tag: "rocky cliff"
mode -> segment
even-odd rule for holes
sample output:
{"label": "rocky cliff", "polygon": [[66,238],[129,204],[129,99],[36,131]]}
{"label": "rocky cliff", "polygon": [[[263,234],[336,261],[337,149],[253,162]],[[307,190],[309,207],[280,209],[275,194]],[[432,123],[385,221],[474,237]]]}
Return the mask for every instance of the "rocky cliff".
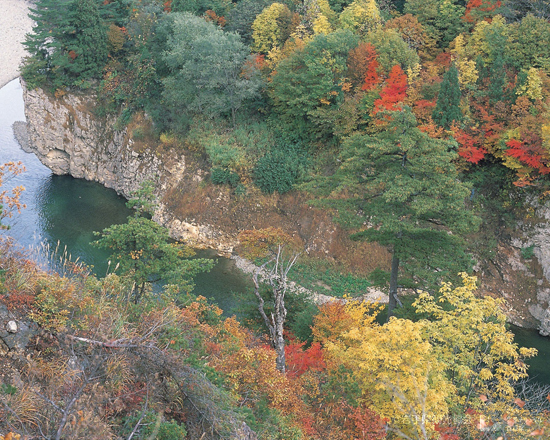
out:
{"label": "rocky cliff", "polygon": [[[40,89],[29,90],[23,85],[28,138],[28,149],[38,157],[40,161],[58,175],[70,174],[74,177],[98,182],[127,197],[145,180],[151,179],[156,182],[160,200],[169,189],[178,185],[186,171],[185,156],[170,150],[160,150],[155,146],[144,147],[135,141],[127,129],[117,130],[113,119],[99,118],[95,115],[96,97],[92,94],[67,94],[55,97]],[[161,206],[156,219],[162,223],[171,226],[174,238],[183,239],[196,245],[211,247],[225,253],[230,253],[235,243],[234,239],[226,237],[208,225],[203,225],[175,219]],[[200,169],[194,180],[201,180]]]}
{"label": "rocky cliff", "polygon": [[66,95],[56,98],[39,89],[29,90],[24,87],[25,109],[30,146],[41,162],[58,175],[69,174],[75,177],[96,181],[126,196],[136,189],[143,180],[159,176],[164,183],[173,173],[177,174],[186,168],[182,157],[173,157],[168,160],[161,160],[150,152],[137,152],[132,147],[133,141],[129,138],[127,130],[117,131],[114,127],[114,121],[95,117],[93,113],[96,99],[94,95]]}
{"label": "rocky cliff", "polygon": [[[322,255],[346,263],[349,267],[360,266],[366,271],[389,262],[388,254],[384,249],[372,244],[350,242],[346,234],[333,224],[329,213],[314,209],[307,205],[305,196],[293,193],[266,197],[249,190],[247,197],[239,198],[228,189],[205,184],[204,178],[207,174],[201,167],[196,157],[186,156],[181,148],[164,148],[161,143],[139,142],[131,129],[116,130],[114,121],[100,119],[94,115],[95,95],[68,95],[53,97],[41,90],[24,90],[30,147],[39,159],[56,173],[97,181],[127,197],[144,179],[152,179],[158,183],[159,198],[162,202],[154,219],[169,228],[174,238],[185,240],[193,245],[213,248],[226,255],[232,253],[237,242],[236,237],[240,230],[256,227],[278,226],[302,239],[309,255]],[[540,328],[543,334],[550,334],[550,206],[537,206],[529,221],[522,222],[510,235],[515,238],[499,245],[494,259],[479,263],[476,269],[484,294],[507,299],[509,321],[521,326]],[[522,250],[531,246],[533,255],[529,257]]]}

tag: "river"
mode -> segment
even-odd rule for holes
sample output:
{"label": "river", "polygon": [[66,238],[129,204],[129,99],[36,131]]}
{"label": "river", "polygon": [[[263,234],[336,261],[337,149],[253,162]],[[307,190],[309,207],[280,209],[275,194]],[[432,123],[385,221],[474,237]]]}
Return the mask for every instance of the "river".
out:
{"label": "river", "polygon": [[[55,249],[58,242],[67,249],[73,260],[78,258],[93,267],[93,271],[100,277],[107,272],[108,254],[89,245],[94,238],[94,231],[99,231],[113,224],[123,223],[131,212],[126,207],[124,198],[99,184],[66,176],[54,176],[33,154],[25,153],[15,139],[11,127],[14,121],[25,121],[22,90],[17,79],[0,89],[0,163],[22,160],[27,171],[9,182],[9,186],[23,185],[26,189],[23,193],[22,200],[27,206],[20,216],[16,214],[12,219],[5,219],[4,223],[10,225],[10,230],[2,232],[15,238],[22,246],[35,249],[43,242]],[[221,307],[226,315],[230,315],[238,300],[236,296],[250,288],[250,279],[238,270],[232,260],[216,256],[213,251],[198,251],[197,256],[217,259],[217,263],[212,272],[198,275],[194,293],[210,298]],[[540,382],[550,384],[550,338],[542,338],[536,331],[514,328],[517,342],[524,346],[537,348],[541,354],[530,362],[530,375]]]}
{"label": "river", "polygon": [[[78,258],[91,267],[96,275],[103,276],[108,270],[108,252],[90,246],[90,242],[95,239],[94,231],[100,231],[113,224],[124,223],[131,212],[125,205],[126,200],[113,190],[108,189],[97,183],[65,176],[56,176],[37,159],[35,155],[24,152],[14,138],[12,124],[16,121],[25,121],[22,89],[17,79],[0,89],[0,164],[12,161],[22,161],[27,170],[9,182],[6,187],[22,185],[26,188],[20,200],[27,206],[19,216],[16,212],[13,217],[4,219],[4,223],[10,226],[10,230],[1,232],[14,238],[21,246],[32,249],[36,258],[40,248],[45,245],[54,250],[60,242],[59,253],[66,247],[73,261]],[[217,259],[217,265],[208,273],[198,275],[194,293],[213,299],[228,315],[235,304],[235,294],[244,292],[250,284],[249,279],[236,268],[232,260],[217,256],[214,252],[206,250],[197,250],[197,256]]]}

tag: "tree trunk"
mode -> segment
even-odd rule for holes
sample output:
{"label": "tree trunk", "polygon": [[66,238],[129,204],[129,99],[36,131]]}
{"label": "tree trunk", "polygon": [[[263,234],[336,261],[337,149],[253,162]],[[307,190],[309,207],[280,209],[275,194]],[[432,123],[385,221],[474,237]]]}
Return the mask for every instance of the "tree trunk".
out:
{"label": "tree trunk", "polygon": [[284,332],[284,324],[286,317],[287,311],[284,304],[284,299],[285,289],[279,286],[277,287],[273,286],[273,292],[275,299],[275,317],[271,316],[275,324],[275,330],[274,347],[277,354],[276,362],[276,366],[279,371],[283,373],[285,372],[285,366],[286,362],[285,355],[285,344],[283,332]]}
{"label": "tree trunk", "polygon": [[387,323],[392,315],[393,317],[393,311],[397,304],[397,296],[398,278],[399,262],[399,258],[393,254],[392,259],[390,279],[389,298],[387,319]]}

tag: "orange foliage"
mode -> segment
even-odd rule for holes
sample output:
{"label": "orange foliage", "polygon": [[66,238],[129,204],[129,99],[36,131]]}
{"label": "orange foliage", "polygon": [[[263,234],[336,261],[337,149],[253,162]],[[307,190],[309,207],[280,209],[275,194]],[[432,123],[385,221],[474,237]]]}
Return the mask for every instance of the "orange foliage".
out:
{"label": "orange foliage", "polygon": [[207,10],[205,13],[205,19],[206,21],[215,23],[217,25],[222,28],[224,27],[226,23],[226,19],[222,16],[218,16],[213,10]]}
{"label": "orange foliage", "polygon": [[468,162],[476,164],[484,158],[487,153],[487,151],[478,141],[475,137],[461,129],[455,129],[454,134],[454,138],[459,144],[458,154],[462,157]]}
{"label": "orange foliage", "polygon": [[299,240],[292,237],[280,228],[269,227],[264,229],[252,230],[246,230],[241,232],[238,237],[239,241],[245,252],[245,256],[249,258],[263,258],[269,255],[276,250],[276,248],[280,246],[288,249],[296,247],[296,249],[300,245]]}
{"label": "orange foliage", "polygon": [[285,352],[287,367],[287,374],[291,377],[298,377],[302,375],[307,371],[321,371],[326,369],[326,365],[323,352],[321,348],[321,344],[317,342],[312,344],[307,350],[302,350],[306,343],[300,343],[295,341],[285,346]]}
{"label": "orange foliage", "polygon": [[401,108],[398,104],[402,102],[406,97],[407,81],[407,77],[399,65],[394,65],[390,73],[385,85],[382,90],[380,95],[381,97],[374,102],[375,107],[373,113],[375,114],[381,111],[392,111],[401,110]]}
{"label": "orange foliage", "polygon": [[[11,217],[13,210],[15,209],[20,213],[21,209],[25,208],[26,206],[20,202],[20,197],[25,188],[22,186],[17,186],[11,190],[4,190],[0,192],[0,228],[4,228],[1,224],[1,220],[7,217]],[[10,162],[0,165],[0,188],[8,181],[26,170],[21,161],[17,162]]]}
{"label": "orange foliage", "polygon": [[377,60],[377,52],[373,45],[369,43],[361,43],[349,52],[347,63],[348,67],[348,74],[353,84],[357,87],[361,86],[361,90],[370,90],[378,84],[380,79],[378,74],[379,64]]}
{"label": "orange foliage", "polygon": [[245,405],[252,406],[261,400],[266,399],[270,407],[280,410],[286,415],[293,414],[297,415],[305,414],[306,408],[300,397],[303,393],[300,384],[288,376],[277,370],[275,361],[276,353],[271,347],[260,343],[250,332],[242,327],[235,318],[229,318],[224,321],[222,330],[217,336],[219,344],[215,346],[215,350],[210,352],[211,360],[209,364],[217,370],[223,372],[227,377],[232,386],[232,390]]}
{"label": "orange foliage", "polygon": [[542,141],[539,137],[532,133],[531,136],[525,136],[523,142],[515,139],[511,139],[505,143],[510,148],[504,153],[510,156],[516,158],[521,162],[537,170],[542,174],[550,174],[550,168],[548,168],[548,159],[546,151],[542,146]]}

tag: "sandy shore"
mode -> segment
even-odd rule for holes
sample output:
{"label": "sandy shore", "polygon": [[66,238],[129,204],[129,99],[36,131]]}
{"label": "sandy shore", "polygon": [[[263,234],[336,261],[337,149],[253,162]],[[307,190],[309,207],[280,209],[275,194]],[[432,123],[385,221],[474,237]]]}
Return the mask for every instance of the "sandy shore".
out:
{"label": "sandy shore", "polygon": [[32,30],[33,22],[28,16],[28,11],[29,3],[24,0],[0,0],[0,88],[15,78],[19,77],[19,68],[21,61],[26,55],[25,49],[22,44],[26,34]]}

